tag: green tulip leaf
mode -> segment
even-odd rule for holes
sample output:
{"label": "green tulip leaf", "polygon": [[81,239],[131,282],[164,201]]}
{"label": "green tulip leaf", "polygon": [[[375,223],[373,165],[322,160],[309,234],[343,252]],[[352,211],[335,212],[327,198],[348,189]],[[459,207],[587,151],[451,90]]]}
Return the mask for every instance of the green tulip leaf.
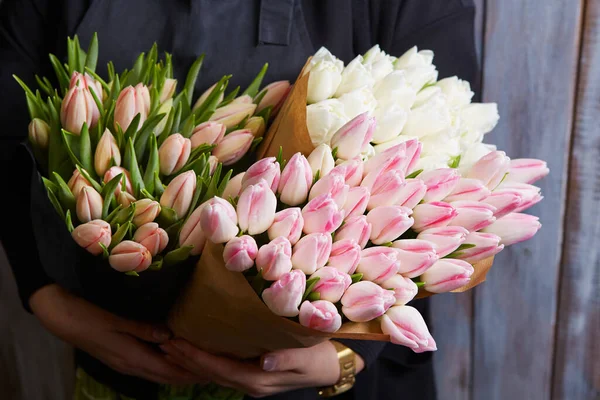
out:
{"label": "green tulip leaf", "polygon": [[133,141],[130,137],[127,143],[125,159],[129,161],[126,165],[126,169],[128,169],[130,173],[132,183],[134,190],[134,195],[136,198],[140,197],[141,189],[145,188],[142,176],[139,167],[134,147]]}
{"label": "green tulip leaf", "polygon": [[102,217],[104,220],[108,216],[111,204],[115,198],[115,190],[120,184],[123,177],[123,173],[120,173],[109,181],[102,189],[101,194],[104,200],[102,210]]}
{"label": "green tulip leaf", "polygon": [[183,90],[186,92],[186,98],[187,104],[191,107],[193,96],[195,86],[198,75],[202,66],[205,55],[201,54],[195,61],[190,68],[187,75]]}
{"label": "green tulip leaf", "polygon": [[168,266],[177,264],[182,262],[189,258],[191,252],[194,246],[184,246],[179,248],[178,248],[167,253],[164,258],[164,265]]}
{"label": "green tulip leaf", "polygon": [[145,121],[142,127],[136,136],[134,141],[135,145],[135,149],[137,157],[138,162],[141,162],[143,160],[150,136],[154,136],[153,131],[155,127],[159,124],[162,119],[166,114],[162,113],[161,114],[155,115]]}
{"label": "green tulip leaf", "polygon": [[132,225],[131,222],[126,222],[122,225],[118,226],[117,230],[116,231],[112,236],[111,241],[109,247],[109,251],[112,251],[113,248],[123,240],[131,228]]}
{"label": "green tulip leaf", "polygon": [[72,211],[68,210],[67,211],[65,215],[65,222],[67,226],[69,233],[72,233],[74,229],[75,229],[72,221],[71,212]]}
{"label": "green tulip leaf", "polygon": [[257,75],[248,87],[242,94],[243,95],[249,95],[254,98],[257,94],[260,88],[260,86],[268,68],[268,63],[265,63]]}
{"label": "green tulip leaf", "polygon": [[76,200],[73,194],[67,184],[57,172],[53,172],[53,176],[58,185],[58,189],[56,193],[57,197],[62,205],[63,205],[64,209],[69,210],[75,211],[76,204]]}
{"label": "green tulip leaf", "polygon": [[406,176],[406,179],[410,179],[415,178],[423,172],[423,169],[419,169]]}
{"label": "green tulip leaf", "polygon": [[86,69],[90,69],[91,71],[95,71],[97,63],[98,57],[98,39],[97,32],[94,32],[88,48],[85,64]]}
{"label": "green tulip leaf", "polygon": [[313,277],[315,278],[308,279],[306,282],[306,288],[304,293],[302,297],[302,301],[306,300],[309,296],[314,288],[314,287],[320,279],[320,277]]}
{"label": "green tulip leaf", "polygon": [[351,275],[352,283],[353,284],[361,281],[363,277],[363,275],[362,273],[359,273]]}

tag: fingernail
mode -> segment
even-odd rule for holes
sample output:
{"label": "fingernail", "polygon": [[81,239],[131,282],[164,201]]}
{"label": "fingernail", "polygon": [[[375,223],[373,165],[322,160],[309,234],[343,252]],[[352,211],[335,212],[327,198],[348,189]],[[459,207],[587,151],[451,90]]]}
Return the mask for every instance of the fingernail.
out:
{"label": "fingernail", "polygon": [[275,357],[271,356],[265,356],[263,360],[263,364],[262,366],[263,370],[268,371],[272,371],[274,370],[276,366],[276,362]]}
{"label": "fingernail", "polygon": [[170,336],[170,332],[167,330],[163,328],[155,328],[153,331],[153,337],[158,341],[164,341],[168,340]]}

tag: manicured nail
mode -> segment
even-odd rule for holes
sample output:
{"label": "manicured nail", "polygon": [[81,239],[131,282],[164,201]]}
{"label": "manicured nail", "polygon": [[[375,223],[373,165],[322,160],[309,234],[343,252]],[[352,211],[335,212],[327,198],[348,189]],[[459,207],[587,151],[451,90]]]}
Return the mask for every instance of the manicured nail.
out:
{"label": "manicured nail", "polygon": [[158,341],[165,341],[169,339],[170,337],[170,332],[167,330],[163,328],[155,328],[153,331],[153,337]]}
{"label": "manicured nail", "polygon": [[272,371],[274,370],[276,366],[276,362],[275,357],[271,356],[266,356],[263,360],[263,364],[262,366],[263,370],[268,371]]}

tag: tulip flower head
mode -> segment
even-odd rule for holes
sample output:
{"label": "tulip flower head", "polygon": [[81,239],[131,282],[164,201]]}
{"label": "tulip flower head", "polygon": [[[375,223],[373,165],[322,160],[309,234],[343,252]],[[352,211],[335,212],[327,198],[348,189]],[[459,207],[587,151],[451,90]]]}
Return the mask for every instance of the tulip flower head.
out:
{"label": "tulip flower head", "polygon": [[108,247],[111,241],[111,227],[107,222],[100,219],[97,219],[81,224],[74,229],[71,234],[73,238],[78,245],[94,255],[100,255],[103,251],[101,245]]}
{"label": "tulip flower head", "polygon": [[258,270],[262,273],[262,277],[267,280],[275,281],[281,278],[292,270],[292,263],[291,259],[292,253],[292,248],[290,243],[285,237],[279,237],[266,244],[261,246],[256,257],[256,265]]}
{"label": "tulip flower head", "polygon": [[300,324],[309,328],[324,332],[332,333],[337,331],[341,327],[342,321],[338,311],[334,304],[325,300],[319,300],[314,302],[306,301],[302,303],[299,313],[299,320]]}
{"label": "tulip flower head", "polygon": [[[242,272],[247,270],[254,266],[254,260],[256,259],[258,252],[258,248],[255,240],[252,236],[244,235],[239,237],[235,237],[226,244],[224,248],[223,255],[225,266],[228,270],[236,272]],[[288,272],[291,268],[291,265],[288,270]]]}
{"label": "tulip flower head", "polygon": [[[242,231],[252,235],[256,235],[267,231],[274,221],[277,203],[275,195],[266,181],[261,178],[256,184],[252,184],[243,189],[239,197],[237,205],[237,213],[239,226]],[[244,177],[249,176],[247,171]]]}
{"label": "tulip flower head", "polygon": [[361,281],[351,285],[346,291],[341,300],[343,314],[350,320],[356,322],[367,322],[383,315],[396,301],[393,291],[387,290],[370,281]]}
{"label": "tulip flower head", "polygon": [[149,250],[143,245],[133,241],[125,240],[114,247],[109,256],[109,262],[112,268],[120,272],[128,272],[130,271],[141,272],[147,269],[150,265],[152,260],[152,256]]}
{"label": "tulip flower head", "polygon": [[420,353],[426,351],[433,351],[437,350],[436,344],[428,329],[424,320],[420,313],[415,308],[408,306],[394,306],[388,310],[381,320],[381,328],[383,333],[389,335],[392,343],[405,346],[410,348],[416,353]]}

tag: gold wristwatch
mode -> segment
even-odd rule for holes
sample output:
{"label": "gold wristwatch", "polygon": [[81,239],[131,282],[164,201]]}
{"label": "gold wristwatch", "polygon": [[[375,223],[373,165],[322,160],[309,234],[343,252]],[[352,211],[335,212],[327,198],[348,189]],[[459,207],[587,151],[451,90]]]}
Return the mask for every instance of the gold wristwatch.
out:
{"label": "gold wristwatch", "polygon": [[319,396],[326,398],[336,396],[349,390],[354,386],[356,369],[356,355],[354,351],[339,342],[331,340],[331,342],[335,347],[337,351],[338,359],[340,366],[340,377],[337,383],[332,386],[319,389]]}

